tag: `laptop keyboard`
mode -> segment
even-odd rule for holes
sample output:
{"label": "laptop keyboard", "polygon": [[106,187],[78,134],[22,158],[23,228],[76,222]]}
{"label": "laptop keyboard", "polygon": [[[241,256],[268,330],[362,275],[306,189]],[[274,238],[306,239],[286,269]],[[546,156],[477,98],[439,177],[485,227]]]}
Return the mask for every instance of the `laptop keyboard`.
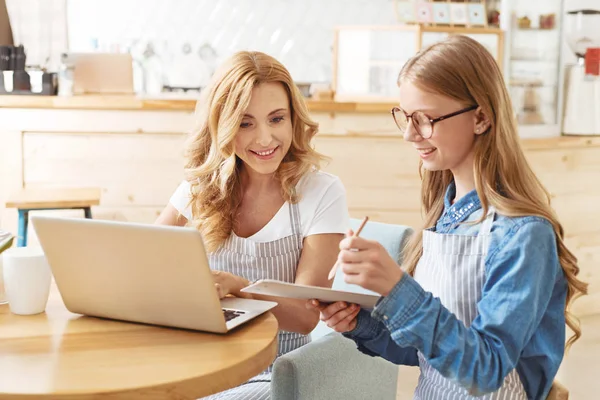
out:
{"label": "laptop keyboard", "polygon": [[239,316],[245,314],[245,311],[235,310],[222,309],[225,319],[226,322],[238,317]]}

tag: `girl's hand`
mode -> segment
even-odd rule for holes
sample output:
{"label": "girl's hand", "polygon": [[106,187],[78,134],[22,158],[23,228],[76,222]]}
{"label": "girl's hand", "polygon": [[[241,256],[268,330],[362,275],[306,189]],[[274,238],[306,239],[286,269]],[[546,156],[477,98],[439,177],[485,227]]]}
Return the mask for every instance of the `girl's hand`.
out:
{"label": "girl's hand", "polygon": [[383,296],[387,296],[392,289],[401,279],[403,272],[399,265],[395,262],[380,243],[359,237],[353,237],[351,231],[349,234],[340,244],[340,252],[338,258],[341,268],[345,275],[344,279],[346,283],[352,284],[356,284],[366,289],[371,290]]}
{"label": "girl's hand", "polygon": [[329,304],[320,302],[313,299],[306,302],[306,307],[310,309],[318,309],[320,312],[320,319],[325,322],[327,326],[340,333],[352,331],[356,326],[357,323],[356,318],[360,310],[360,306],[353,304],[348,304],[344,302],[338,302]]}
{"label": "girl's hand", "polygon": [[230,294],[239,297],[248,297],[245,293],[241,293],[240,290],[248,285],[248,282],[244,279],[238,276],[232,274],[228,272],[218,271],[212,271],[213,278],[218,295],[220,299],[225,297]]}

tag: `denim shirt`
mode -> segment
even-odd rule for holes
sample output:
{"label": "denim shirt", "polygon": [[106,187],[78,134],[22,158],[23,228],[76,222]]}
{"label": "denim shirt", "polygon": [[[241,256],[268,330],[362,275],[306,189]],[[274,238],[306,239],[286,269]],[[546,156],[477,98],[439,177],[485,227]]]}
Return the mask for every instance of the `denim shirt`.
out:
{"label": "denim shirt", "polygon": [[[477,307],[479,314],[468,328],[440,303],[439,299],[427,292],[409,275],[405,274],[386,297],[381,297],[373,311],[361,310],[358,315],[355,330],[343,334],[356,342],[360,351],[371,356],[380,356],[397,364],[418,366],[417,351],[421,352],[431,365],[445,377],[456,382],[475,396],[496,391],[510,371],[516,368],[529,399],[546,399],[563,357],[565,338],[565,320],[564,313],[567,291],[567,283],[558,259],[556,237],[551,224],[545,219],[533,216],[511,217],[496,214],[492,227],[489,247],[485,262],[485,281]],[[434,228],[438,233],[471,235],[476,236],[481,225],[459,224],[465,221],[477,221],[482,215],[481,203],[475,190],[471,192],[452,205],[456,187],[452,183],[446,191],[444,212]]]}

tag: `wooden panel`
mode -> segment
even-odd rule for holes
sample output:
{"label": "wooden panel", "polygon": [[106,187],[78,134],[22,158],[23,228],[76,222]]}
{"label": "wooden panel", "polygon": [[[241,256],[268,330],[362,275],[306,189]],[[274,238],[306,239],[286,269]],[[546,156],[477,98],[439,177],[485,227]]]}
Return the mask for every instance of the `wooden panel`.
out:
{"label": "wooden panel", "polygon": [[133,133],[152,133],[181,135],[193,129],[195,120],[193,114],[185,112],[136,111],[76,110],[29,109],[25,108],[13,109],[4,109],[0,107],[0,119],[2,123],[1,129],[34,132],[46,132],[84,134],[92,132],[108,135],[122,134],[129,135]]}
{"label": "wooden panel", "polygon": [[376,220],[378,215],[387,216],[391,214],[402,215],[418,215],[409,219],[413,222],[417,222],[420,218],[420,179],[418,173],[418,158],[416,153],[410,145],[396,138],[343,137],[323,136],[316,139],[316,149],[332,159],[330,163],[324,166],[324,170],[339,176],[346,187],[349,207],[351,211],[359,209],[363,212],[368,212],[369,216]]}
{"label": "wooden panel", "polygon": [[597,211],[597,207],[600,201],[600,146],[595,141],[584,140],[578,146],[544,149],[536,149],[526,150],[527,157],[532,166],[553,197],[552,203],[565,230],[567,246],[577,255],[581,271],[580,278],[589,283],[589,295],[581,298],[575,303],[573,311],[581,315],[600,312],[600,274],[599,270],[600,260],[600,215]]}
{"label": "wooden panel", "polygon": [[[599,180],[600,172],[589,169],[582,169],[571,171],[543,172],[536,172],[538,177],[553,197],[564,195],[576,195],[589,193],[590,189],[591,183]],[[584,183],[588,181],[588,185]],[[539,170],[541,168],[535,168]]]}
{"label": "wooden panel", "polygon": [[[394,122],[391,113],[362,114],[348,113],[313,113],[310,114],[314,121],[319,123],[319,132],[330,134],[341,134],[360,135],[364,134],[371,135],[375,134],[387,136],[392,136],[400,137],[401,134]],[[390,111],[392,107],[391,105],[386,111]]]}
{"label": "wooden panel", "polygon": [[548,137],[532,139],[523,139],[521,143],[523,148],[527,152],[541,150],[547,150],[563,149],[576,148],[600,147],[600,137],[594,136],[560,136],[558,137]]}
{"label": "wooden panel", "polygon": [[590,146],[589,147],[569,148],[565,149],[537,150],[525,150],[527,155],[528,160],[535,171],[540,174],[545,174],[557,172],[572,171],[578,171],[581,169],[591,170],[600,172],[600,162],[597,155],[599,148]]}
{"label": "wooden panel", "polygon": [[55,159],[82,160],[91,155],[98,158],[101,153],[103,159],[111,161],[118,160],[137,160],[158,159],[165,160],[179,159],[183,153],[184,135],[156,134],[118,134],[92,133],[72,134],[27,132],[24,136],[25,157],[32,156],[44,161]]}
{"label": "wooden panel", "polygon": [[22,133],[19,131],[9,131],[5,132],[1,132],[0,159],[0,229],[16,233],[17,219],[17,214],[16,210],[9,210],[5,208],[5,204],[10,194],[22,189],[22,177],[23,173],[22,158]]}
{"label": "wooden panel", "polygon": [[183,178],[183,148],[185,137],[172,135],[117,135],[95,134],[82,135],[27,133],[24,137],[24,182],[27,187],[88,186],[96,186],[102,188],[101,205],[106,206],[164,206],[174,190]]}
{"label": "wooden panel", "polygon": [[580,234],[588,234],[600,231],[600,217],[594,208],[594,204],[596,205],[600,204],[600,194],[597,187],[590,189],[588,193],[560,195],[552,199],[552,205],[556,211],[568,237]]}
{"label": "wooden panel", "polygon": [[574,235],[566,238],[566,245],[574,252],[578,259],[578,263],[580,267],[580,278],[589,284],[589,295],[578,299],[574,305],[573,310],[579,315],[583,315],[595,313],[600,313],[600,275],[599,271],[600,261],[600,231],[598,231],[587,234]]}

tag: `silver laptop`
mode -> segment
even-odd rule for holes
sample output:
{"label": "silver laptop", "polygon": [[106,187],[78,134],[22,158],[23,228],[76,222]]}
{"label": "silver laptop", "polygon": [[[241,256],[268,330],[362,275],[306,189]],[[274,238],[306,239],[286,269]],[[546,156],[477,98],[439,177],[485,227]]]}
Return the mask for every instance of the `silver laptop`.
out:
{"label": "silver laptop", "polygon": [[98,220],[41,216],[32,216],[31,220],[45,254],[66,307],[71,312],[91,316],[211,332],[224,333],[276,306],[276,302],[236,298],[218,299],[201,235],[196,229]]}

